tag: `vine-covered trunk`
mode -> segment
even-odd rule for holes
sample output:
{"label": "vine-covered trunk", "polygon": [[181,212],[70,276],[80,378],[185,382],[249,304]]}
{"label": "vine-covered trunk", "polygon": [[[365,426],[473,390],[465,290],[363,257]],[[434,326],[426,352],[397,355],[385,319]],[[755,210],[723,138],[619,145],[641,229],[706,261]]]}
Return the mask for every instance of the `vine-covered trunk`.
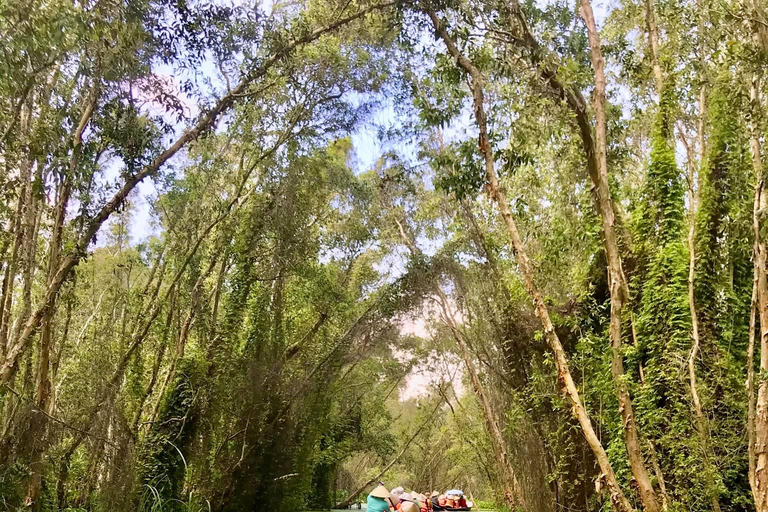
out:
{"label": "vine-covered trunk", "polygon": [[597,172],[590,173],[596,186],[603,231],[603,236],[608,264],[608,276],[610,284],[611,306],[609,331],[611,340],[612,358],[611,366],[618,397],[630,467],[636,482],[644,509],[648,512],[660,512],[660,507],[643,458],[636,421],[629,392],[624,374],[623,359],[621,352],[622,341],[621,318],[625,302],[629,300],[628,286],[623,271],[615,230],[615,216],[610,193],[607,170],[607,129],[605,109],[606,99],[606,84],[601,44],[590,0],[581,0],[580,13],[587,28],[595,79],[594,103],[596,124],[595,152],[598,167]]}
{"label": "vine-covered trunk", "polygon": [[[697,384],[696,367],[696,362],[700,352],[700,340],[698,314],[695,297],[696,253],[695,248],[695,236],[696,226],[695,215],[698,202],[694,188],[694,166],[691,153],[689,153],[689,188],[690,222],[687,240],[689,252],[688,292],[689,308],[691,317],[691,330],[692,346],[687,362],[689,385],[697,430],[702,448],[702,454],[711,473],[717,470],[713,467],[711,450],[709,446],[709,431],[708,422],[703,410]],[[710,490],[713,494],[711,498],[713,511],[717,512],[721,511],[718,496],[714,493],[714,483],[710,477]]]}

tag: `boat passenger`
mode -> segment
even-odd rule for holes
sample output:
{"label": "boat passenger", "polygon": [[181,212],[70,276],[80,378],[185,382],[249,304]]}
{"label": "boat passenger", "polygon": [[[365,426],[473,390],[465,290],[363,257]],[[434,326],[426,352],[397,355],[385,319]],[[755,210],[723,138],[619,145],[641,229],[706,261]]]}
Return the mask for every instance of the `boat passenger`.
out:
{"label": "boat passenger", "polygon": [[399,502],[396,507],[396,510],[400,511],[402,510],[402,506],[407,502],[412,502],[413,500],[411,495],[412,494],[403,492],[396,495],[399,499]]}
{"label": "boat passenger", "polygon": [[367,510],[370,512],[390,512],[390,492],[382,485],[378,485],[369,495],[367,499]]}
{"label": "boat passenger", "polygon": [[426,495],[419,493],[414,494],[415,501],[419,506],[420,512],[429,512],[429,501],[426,496]]}
{"label": "boat passenger", "polygon": [[434,505],[436,505],[439,494],[437,491],[433,491],[430,495],[429,499],[428,500],[428,510],[432,512]]}
{"label": "boat passenger", "polygon": [[390,502],[391,504],[390,509],[393,511],[400,511],[401,497],[399,494],[390,494]]}

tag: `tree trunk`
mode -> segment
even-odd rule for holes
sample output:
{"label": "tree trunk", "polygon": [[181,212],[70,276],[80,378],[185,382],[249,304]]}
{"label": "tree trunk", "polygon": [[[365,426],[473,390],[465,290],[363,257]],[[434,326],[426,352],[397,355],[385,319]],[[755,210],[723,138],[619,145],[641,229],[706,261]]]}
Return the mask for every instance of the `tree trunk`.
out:
{"label": "tree trunk", "polygon": [[[35,397],[35,406],[42,411],[47,411],[49,407],[49,400],[51,393],[51,384],[49,375],[52,331],[54,309],[49,309],[43,317],[40,335],[39,352],[38,356]],[[42,485],[42,460],[45,449],[47,424],[47,418],[43,415],[35,419],[35,425],[29,425],[37,432],[31,458],[32,477],[29,484],[25,503],[34,510],[40,510],[40,496]],[[69,180],[65,177],[65,182],[61,185],[54,215],[54,222],[49,251],[49,281],[56,268],[60,251],[64,218],[69,198],[70,189]]]}
{"label": "tree trunk", "polygon": [[[87,97],[80,119],[71,137],[72,148],[69,163],[68,174],[63,176],[57,196],[49,252],[47,286],[53,281],[60,259],[65,218],[72,187],[79,165],[82,152],[82,135],[91,117],[97,101],[97,88],[95,85]],[[38,367],[36,381],[35,406],[42,411],[48,411],[51,392],[51,384],[49,375],[51,346],[51,334],[55,309],[55,298],[41,317],[40,347],[38,357]],[[35,445],[33,449],[30,466],[41,470],[33,470],[25,500],[24,502],[34,510],[40,510],[40,496],[42,484],[42,465],[47,433],[47,417],[41,416],[34,428],[38,433],[35,437]]]}
{"label": "tree trunk", "polygon": [[175,301],[176,295],[174,292],[171,297],[160,346],[155,359],[150,380],[145,391],[140,398],[131,428],[134,438],[138,437],[139,428],[144,406],[147,399],[151,396],[154,391],[160,369],[167,347],[167,343],[175,311]]}
{"label": "tree trunk", "polygon": [[609,331],[611,339],[612,361],[612,374],[615,382],[625,433],[625,438],[631,469],[640,489],[644,507],[651,512],[659,511],[658,503],[648,477],[648,471],[642,458],[638,434],[629,394],[625,381],[621,351],[621,316],[623,308],[629,299],[629,290],[623,271],[616,233],[614,208],[607,175],[605,105],[605,80],[603,59],[591,5],[583,0],[581,11],[587,25],[596,80],[595,96],[596,124],[595,137],[587,109],[586,103],[579,89],[566,87],[557,75],[557,69],[550,64],[543,49],[530,31],[527,20],[518,0],[511,0],[509,4],[510,10],[515,17],[522,33],[513,39],[512,43],[524,47],[543,84],[568,105],[575,116],[587,162],[587,169],[593,185],[599,213],[608,268],[611,298],[611,322]]}
{"label": "tree trunk", "polygon": [[[499,183],[496,175],[493,152],[488,136],[487,125],[484,107],[483,79],[479,70],[458,49],[434,11],[427,11],[437,32],[458,64],[471,78],[475,118],[479,128],[479,148],[484,157],[488,196],[497,204],[512,242],[512,249],[517,263],[523,275],[526,288],[533,300],[535,313],[542,325],[545,337],[553,350],[560,383],[572,406],[573,412],[581,425],[583,433],[599,464],[613,504],[620,512],[629,512],[633,509],[620,487],[607,455],[594,430],[569,369],[566,353],[556,333],[545,302],[535,282],[531,265],[504,192]],[[611,218],[610,226],[612,234],[613,223]]]}
{"label": "tree trunk", "polygon": [[22,176],[24,182],[18,198],[13,221],[13,227],[14,241],[12,249],[6,264],[0,298],[0,361],[4,360],[6,352],[9,333],[9,325],[11,321],[11,310],[13,302],[14,284],[16,277],[19,254],[23,240],[23,216],[26,206],[26,197],[28,188],[31,187],[31,167],[27,166],[26,175]]}
{"label": "tree trunk", "polygon": [[[708,470],[708,492],[713,493],[710,497],[713,511],[720,512],[719,496],[716,491],[716,483],[713,476],[717,471],[712,460],[714,456],[709,445],[709,427],[708,420],[703,410],[698,392],[696,372],[696,362],[700,349],[700,341],[698,315],[695,297],[695,278],[696,252],[695,247],[696,225],[696,213],[699,201],[696,174],[695,158],[693,148],[682,133],[681,137],[687,153],[689,212],[689,227],[687,241],[689,251],[688,278],[688,290],[689,308],[691,319],[691,328],[692,347],[687,362],[689,385],[697,431],[701,443],[702,455]],[[703,165],[704,159],[702,150],[699,159],[699,168]],[[700,133],[700,145],[704,140]],[[700,123],[700,130],[705,124]]]}
{"label": "tree trunk", "polygon": [[183,324],[181,328],[169,369],[167,374],[158,391],[158,397],[149,421],[153,423],[156,421],[165,391],[175,375],[176,366],[179,360],[183,358],[186,345],[190,330],[198,309],[199,299],[201,289],[205,281],[216,266],[218,254],[214,254],[208,266],[205,270],[198,278],[193,288],[190,299],[190,308]]}
{"label": "tree trunk", "polygon": [[645,0],[645,9],[646,21],[648,32],[649,46],[651,50],[651,59],[654,76],[656,83],[657,93],[661,96],[664,84],[663,75],[660,63],[660,56],[659,37],[654,4],[654,0]]}
{"label": "tree trunk", "polygon": [[581,0],[580,12],[587,29],[595,78],[594,103],[596,124],[595,151],[598,166],[597,185],[604,240],[609,267],[608,271],[611,298],[610,331],[612,354],[612,371],[617,390],[620,411],[624,427],[625,440],[631,470],[636,482],[644,510],[648,512],[660,512],[660,507],[643,458],[638,431],[623,367],[621,323],[622,310],[629,299],[628,286],[624,275],[614,227],[614,213],[608,181],[607,164],[607,129],[605,109],[606,101],[606,83],[600,39],[590,0]]}
{"label": "tree trunk", "polygon": [[756,409],[754,385],[754,352],[756,331],[757,311],[757,297],[758,275],[755,271],[750,309],[749,338],[747,356],[747,378],[746,387],[748,403],[747,429],[748,439],[748,478],[753,497],[756,503],[758,496],[755,477],[756,469],[756,456],[755,452],[756,434],[755,429]]}
{"label": "tree trunk", "polygon": [[[10,257],[5,270],[2,291],[2,298],[0,302],[0,354],[4,361],[8,348],[14,290],[14,284],[18,270],[19,254],[23,248],[26,234],[25,225],[28,210],[31,206],[32,200],[33,179],[32,174],[32,157],[27,153],[21,164],[20,177],[22,184],[18,198],[13,222],[14,244]],[[28,138],[31,127],[33,104],[34,98],[25,96],[25,101],[20,104],[20,129],[22,136]]]}
{"label": "tree trunk", "polygon": [[[760,324],[760,373],[768,371],[768,278],[766,274],[766,243],[761,238],[761,219],[768,204],[762,168],[760,140],[757,129],[752,126],[751,146],[756,185],[753,220],[755,247],[754,265],[757,278],[757,300]],[[768,379],[759,379],[755,418],[755,444],[754,448],[755,458],[754,486],[756,512],[768,512]],[[754,111],[760,105],[758,81],[757,77],[753,77],[751,97]]]}

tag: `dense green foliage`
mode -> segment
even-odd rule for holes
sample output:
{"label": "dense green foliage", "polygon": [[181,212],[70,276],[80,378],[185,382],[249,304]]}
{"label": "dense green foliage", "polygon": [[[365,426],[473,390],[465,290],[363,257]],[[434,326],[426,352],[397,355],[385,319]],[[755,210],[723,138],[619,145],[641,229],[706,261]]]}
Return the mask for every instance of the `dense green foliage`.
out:
{"label": "dense green foliage", "polygon": [[[145,0],[0,2],[0,465],[0,510],[186,511],[302,511],[362,500],[378,480],[426,493],[461,486],[477,503],[502,506],[516,501],[527,512],[616,510],[595,456],[562,386],[567,380],[533,304],[533,287],[541,292],[589,421],[632,508],[643,509],[618,398],[625,385],[634,410],[642,459],[666,511],[764,511],[750,485],[750,439],[766,425],[749,418],[757,388],[764,386],[759,321],[751,325],[757,258],[767,203],[753,202],[763,188],[767,39],[762,2],[630,1],[600,7],[598,23],[608,69],[606,165],[611,208],[628,289],[621,318],[620,376],[611,350],[612,288],[595,168],[600,141],[593,60],[581,2],[507,2],[472,0],[238,2]],[[533,273],[528,275],[508,221],[501,220],[490,174],[496,171]],[[503,495],[514,475],[516,500]],[[483,130],[487,130],[491,153],[483,153]]]}

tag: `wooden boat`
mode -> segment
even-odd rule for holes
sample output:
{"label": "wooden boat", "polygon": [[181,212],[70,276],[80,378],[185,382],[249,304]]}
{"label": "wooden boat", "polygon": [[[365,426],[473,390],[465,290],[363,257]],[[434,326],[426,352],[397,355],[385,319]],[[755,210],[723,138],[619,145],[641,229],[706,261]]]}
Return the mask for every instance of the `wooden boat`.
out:
{"label": "wooden boat", "polygon": [[473,510],[469,506],[465,507],[442,507],[438,504],[435,502],[433,502],[433,510],[448,511],[469,511]]}

